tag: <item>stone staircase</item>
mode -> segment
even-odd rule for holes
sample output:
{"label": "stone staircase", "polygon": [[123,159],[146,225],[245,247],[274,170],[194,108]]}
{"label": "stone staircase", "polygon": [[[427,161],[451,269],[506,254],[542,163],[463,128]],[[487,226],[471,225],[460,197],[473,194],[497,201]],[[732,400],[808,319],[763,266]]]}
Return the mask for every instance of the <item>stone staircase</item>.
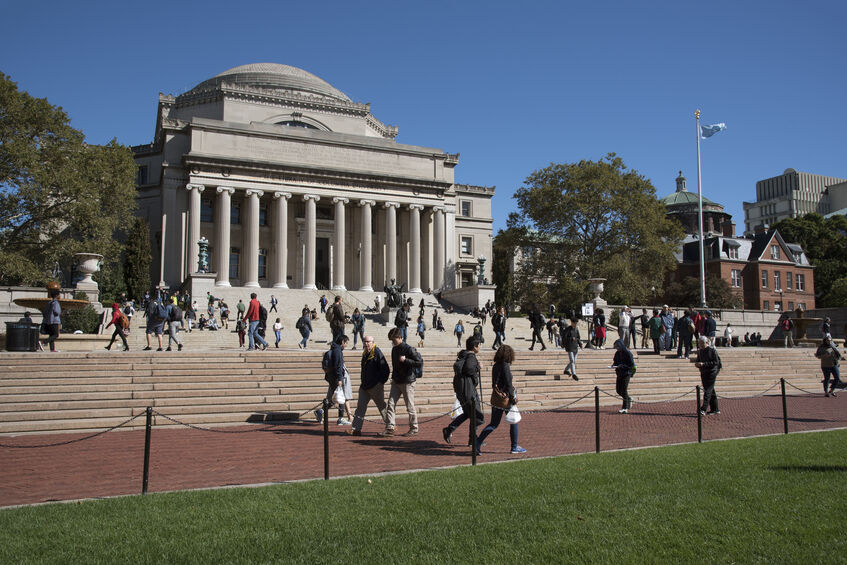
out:
{"label": "stone staircase", "polygon": [[[319,366],[323,348],[313,351],[270,350],[266,352],[212,351],[188,347],[182,352],[144,353],[136,349],[128,353],[0,353],[0,434],[91,432],[115,426],[153,406],[156,411],[186,423],[207,426],[288,420],[308,411],[320,402],[327,388]],[[527,352],[524,344],[517,346],[513,372],[523,410],[556,408],[586,396],[577,406],[593,407],[593,387],[614,395],[614,373],[609,368],[613,350],[583,350],[578,357],[579,382],[560,376],[568,356],[561,350]],[[820,369],[811,349],[739,348],[720,350],[724,366],[717,385],[720,395],[745,396],[760,393],[784,377],[797,387],[816,392],[820,390]],[[638,368],[629,392],[641,402],[671,400],[692,390],[699,382],[698,372],[689,361],[644,352],[637,358]],[[447,413],[453,404],[452,377],[453,350],[423,348],[426,372],[416,388],[416,403],[421,418]],[[356,391],[359,380],[359,354],[347,350],[346,357]],[[484,391],[488,392],[493,351],[482,352]],[[616,405],[619,399],[601,393],[602,405]],[[127,428],[144,427],[144,417],[135,419]],[[177,425],[157,416],[156,426]],[[397,417],[406,417],[402,402]],[[373,407],[367,416],[378,418]]]}

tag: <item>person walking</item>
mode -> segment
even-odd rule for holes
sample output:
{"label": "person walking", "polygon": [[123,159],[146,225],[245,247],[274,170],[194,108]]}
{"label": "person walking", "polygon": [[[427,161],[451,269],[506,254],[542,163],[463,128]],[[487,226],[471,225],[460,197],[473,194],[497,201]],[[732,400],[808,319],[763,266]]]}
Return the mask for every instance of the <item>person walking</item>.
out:
{"label": "person walking", "polygon": [[59,335],[61,327],[61,307],[58,300],[60,293],[59,289],[54,289],[49,292],[50,301],[45,306],[42,312],[43,320],[41,326],[41,333],[48,335],[46,342],[51,352],[57,352],[55,348],[55,342]]}
{"label": "person walking", "polygon": [[636,371],[636,367],[633,356],[621,339],[619,339],[614,342],[615,353],[612,367],[616,373],[616,391],[623,401],[622,407],[618,412],[625,415],[631,408],[633,400],[628,393],[629,382]]}
{"label": "person walking", "polygon": [[247,328],[246,320],[242,318],[236,321],[236,332],[238,336],[239,340],[239,348],[244,347]]}
{"label": "person walking", "polygon": [[251,293],[250,297],[251,299],[245,315],[248,325],[248,347],[247,351],[252,351],[257,350],[260,343],[263,351],[267,349],[268,344],[265,340],[259,333],[259,326],[261,321],[260,316],[260,304],[255,293]]}
{"label": "person walking", "polygon": [[387,419],[387,407],[384,395],[384,386],[388,379],[390,372],[390,368],[383,353],[375,344],[373,336],[364,336],[362,340],[363,346],[363,351],[361,359],[361,383],[358,391],[357,404],[353,418],[352,429],[347,433],[354,436],[360,436],[368,404],[373,401],[385,423]]}
{"label": "person walking", "polygon": [[[505,413],[513,406],[517,405],[518,401],[511,371],[510,366],[514,359],[514,351],[509,345],[504,345],[497,350],[494,357],[494,364],[492,368],[492,388],[508,395],[509,401],[509,408],[503,408],[493,407],[489,424],[485,427],[476,440],[477,453],[481,455],[481,447],[484,441],[499,425]],[[517,454],[526,453],[526,449],[518,445],[518,423],[510,424],[511,454]]]}
{"label": "person walking", "polygon": [[579,350],[582,346],[581,338],[578,326],[578,322],[576,318],[570,319],[570,325],[566,328],[562,338],[564,347],[568,353],[569,362],[564,371],[564,375],[570,375],[574,381],[578,381],[579,379],[576,373],[576,361]]}
{"label": "person walking", "polygon": [[[341,388],[344,394],[345,402],[337,404],[338,414],[337,425],[342,426],[352,424],[345,418],[346,404],[346,400],[352,399],[352,389],[348,395],[347,388],[351,389],[349,375],[344,362],[343,351],[350,339],[345,335],[341,333],[332,343],[327,354],[328,359],[323,360],[324,377],[328,384],[326,396],[326,406],[331,407],[334,402],[336,389]],[[313,412],[318,423],[322,422],[325,409],[321,408]]]}
{"label": "person walking", "polygon": [[[236,306],[237,314],[237,320],[241,320],[244,316],[245,315],[246,307],[241,298],[239,300]],[[195,303],[195,311],[196,309],[196,301]]]}
{"label": "person walking", "polygon": [[[477,358],[479,351],[479,342],[472,336],[466,340],[466,348],[458,353],[454,368],[453,389],[462,408],[462,413],[452,420],[442,431],[444,442],[451,444],[451,435],[460,425],[471,418],[471,414],[475,413],[477,427],[484,425],[484,417],[477,389],[479,385],[481,372],[481,366]],[[476,447],[477,429],[472,427],[469,422],[469,439],[468,444]]]}
{"label": "person walking", "polygon": [[457,339],[457,347],[462,347],[462,337],[464,333],[463,321],[460,319],[455,327],[453,332]]}
{"label": "person walking", "polygon": [[357,341],[360,336],[364,345],[364,330],[365,318],[358,308],[355,308],[351,317],[351,321],[353,328],[353,339],[354,343],[352,349],[356,351]]}
{"label": "person walking", "polygon": [[110,325],[114,325],[114,330],[109,343],[104,349],[109,350],[115,341],[116,337],[120,337],[123,344],[123,351],[129,351],[129,347],[124,333],[124,330],[129,328],[129,321],[125,314],[120,309],[118,303],[113,303],[112,310],[112,317],[111,319],[104,329],[107,329]]}
{"label": "person walking", "polygon": [[594,346],[600,349],[604,349],[604,345],[606,340],[606,320],[603,308],[598,308],[595,313],[592,320],[594,331]]}
{"label": "person walking", "polygon": [[704,317],[702,323],[702,329],[701,336],[709,337],[710,343],[714,343],[714,340],[716,332],[716,322],[713,317],[713,313],[709,310],[705,310]]}
{"label": "person walking", "polygon": [[328,303],[328,300],[325,295],[322,295],[319,300],[320,310],[320,312],[325,314],[326,312],[326,307]]}
{"label": "person walking", "polygon": [[537,340],[537,342],[541,345],[543,352],[546,348],[541,333],[541,332],[545,325],[545,321],[536,304],[534,304],[532,309],[529,314],[529,321],[532,333],[532,342],[529,350],[533,351]]}
{"label": "person walking", "polygon": [[228,324],[229,308],[226,302],[223,299],[219,301],[219,312],[221,323],[222,328],[228,330]]}
{"label": "person walking", "polygon": [[416,330],[419,337],[418,347],[420,348],[424,347],[425,341],[425,331],[426,329],[423,314],[417,318],[417,326]]}
{"label": "person walking", "polygon": [[182,345],[178,337],[178,334],[181,328],[183,319],[183,315],[182,311],[177,304],[170,303],[167,307],[168,335],[169,333],[167,351],[172,351],[172,343],[177,343],[178,351],[182,351]]}
{"label": "person walking", "polygon": [[784,339],[784,347],[794,347],[793,330],[794,326],[793,322],[787,313],[784,313],[780,320],[780,326]]}
{"label": "person walking", "polygon": [[700,371],[701,381],[703,388],[703,400],[700,409],[700,415],[711,414],[720,414],[717,396],[715,392],[715,382],[719,372],[722,367],[721,361],[716,349],[711,345],[708,337],[701,335],[698,339],[698,352],[697,361],[695,365]]}
{"label": "person walking", "polygon": [[311,311],[305,306],[302,310],[301,316],[295,324],[295,328],[299,330],[302,340],[298,343],[298,347],[302,349],[306,349],[310,335],[313,330],[311,322]]}
{"label": "person walking", "polygon": [[151,335],[155,335],[158,342],[158,347],[157,351],[162,351],[162,337],[164,330],[164,325],[168,316],[166,306],[158,299],[149,301],[145,310],[146,322],[146,338],[147,346],[142,350],[147,351],[151,350]]}
{"label": "person walking", "polygon": [[404,303],[402,307],[397,310],[394,321],[395,327],[399,329],[404,343],[407,341],[407,334],[409,315],[409,307],[408,303]]}
{"label": "person walking", "polygon": [[690,311],[684,311],[682,317],[677,320],[677,332],[678,336],[677,353],[676,358],[682,358],[684,352],[684,356],[687,360],[689,358],[692,346],[691,344],[695,329],[694,323],[690,316]]}
{"label": "person walking", "polygon": [[386,428],[379,436],[393,436],[395,432],[395,417],[396,405],[401,396],[404,398],[409,420],[409,430],[404,436],[415,436],[419,432],[416,409],[414,401],[415,382],[422,372],[423,360],[418,352],[404,341],[400,329],[396,327],[389,331],[388,337],[393,346],[391,354],[392,362],[392,378],[386,410]]}
{"label": "person walking", "polygon": [[279,344],[282,338],[281,333],[283,329],[283,326],[280,318],[276,318],[276,320],[273,325],[273,329],[275,336],[275,347],[279,349]]}
{"label": "person walking", "polygon": [[502,345],[505,338],[506,322],[505,309],[501,306],[492,317],[491,321],[493,330],[495,337],[492,347],[492,349],[497,350]]}
{"label": "person walking", "polygon": [[334,300],[333,304],[326,312],[326,318],[329,323],[332,335],[332,339],[334,342],[336,338],[344,332],[345,320],[345,314],[342,303],[341,296],[337,295]]}
{"label": "person walking", "polygon": [[[821,360],[821,368],[823,375],[823,388],[826,397],[836,396],[835,392],[836,388],[841,388],[840,374],[839,369],[839,361],[842,357],[842,355],[833,343],[830,335],[825,335],[820,345],[815,352],[815,356]],[[832,383],[829,389],[830,377]]]}
{"label": "person walking", "polygon": [[271,307],[270,306],[269,312],[278,312],[277,307],[278,301],[274,295],[271,295],[270,299],[270,303]]}

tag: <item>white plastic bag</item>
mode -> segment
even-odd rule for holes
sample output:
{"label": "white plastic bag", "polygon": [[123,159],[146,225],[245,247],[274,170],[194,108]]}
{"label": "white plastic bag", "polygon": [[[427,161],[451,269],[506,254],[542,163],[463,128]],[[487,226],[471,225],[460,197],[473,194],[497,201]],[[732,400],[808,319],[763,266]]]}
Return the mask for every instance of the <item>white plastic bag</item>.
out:
{"label": "white plastic bag", "polygon": [[458,398],[455,398],[450,415],[451,418],[454,419],[463,413],[463,410],[459,401]]}
{"label": "white plastic bag", "polygon": [[346,401],[344,393],[343,386],[339,386],[335,389],[334,398],[334,402],[340,406],[344,405]]}
{"label": "white plastic bag", "polygon": [[516,405],[512,405],[505,417],[506,423],[510,424],[514,424],[518,423],[521,419],[521,415]]}

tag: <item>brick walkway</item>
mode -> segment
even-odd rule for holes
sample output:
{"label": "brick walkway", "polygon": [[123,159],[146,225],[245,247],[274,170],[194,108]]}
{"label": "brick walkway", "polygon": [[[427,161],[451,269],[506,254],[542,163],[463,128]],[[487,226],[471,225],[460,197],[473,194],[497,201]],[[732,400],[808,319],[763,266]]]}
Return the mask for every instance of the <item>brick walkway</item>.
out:
{"label": "brick walkway", "polygon": [[[270,430],[236,434],[177,428],[153,428],[149,485],[149,492],[279,482],[323,477],[323,450],[322,427],[312,421],[285,423]],[[13,449],[0,446],[0,506],[140,493],[142,482],[144,431],[116,431],[74,444],[39,449]],[[363,437],[350,438],[330,420],[331,477],[470,464],[470,449],[463,446],[468,432],[466,423],[453,435],[453,446],[445,445],[440,434],[448,419],[444,417],[423,424],[417,438],[380,438],[375,435],[382,426],[366,422]],[[510,455],[508,426],[504,423],[487,439],[480,462],[591,452],[595,449],[595,416],[593,408],[589,407],[525,415],[520,425],[520,444],[529,450],[525,456]],[[618,415],[615,407],[601,406],[601,450],[695,442],[698,438],[694,395],[677,402],[657,404],[635,404],[632,414]],[[703,417],[703,440],[783,433],[782,402],[778,395],[740,399],[721,399],[721,415]],[[847,428],[847,390],[834,399],[816,395],[788,396],[789,431]],[[0,444],[29,445],[52,443],[77,438],[86,434],[0,437]],[[245,426],[223,430],[250,430]]]}

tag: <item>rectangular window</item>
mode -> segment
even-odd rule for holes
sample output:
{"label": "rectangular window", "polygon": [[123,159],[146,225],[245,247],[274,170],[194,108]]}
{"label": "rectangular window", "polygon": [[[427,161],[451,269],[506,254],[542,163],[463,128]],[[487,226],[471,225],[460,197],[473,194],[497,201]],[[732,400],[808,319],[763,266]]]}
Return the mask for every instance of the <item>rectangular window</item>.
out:
{"label": "rectangular window", "polygon": [[791,300],[789,303],[788,301],[788,309],[789,311],[793,311],[794,309],[794,304]]}
{"label": "rectangular window", "polygon": [[461,236],[461,254],[466,255],[473,255],[473,249],[472,245],[473,239],[471,236]]}
{"label": "rectangular window", "polygon": [[232,247],[231,250],[229,264],[229,275],[230,279],[239,279],[239,267],[240,249]]}
{"label": "rectangular window", "polygon": [[762,288],[768,288],[768,271],[766,270],[762,270],[761,275],[761,281]]}
{"label": "rectangular window", "polygon": [[460,203],[460,215],[463,217],[470,217],[472,212],[471,205],[471,201],[466,200],[462,200]]}
{"label": "rectangular window", "polygon": [[233,204],[231,206],[230,219],[230,223],[236,225],[240,224],[240,213],[241,209],[240,204]]}
{"label": "rectangular window", "polygon": [[267,254],[267,250],[260,248],[258,258],[258,279],[266,279]]}
{"label": "rectangular window", "polygon": [[739,255],[738,252],[739,254],[738,248],[734,247],[729,247],[728,250],[728,257],[731,259],[738,259]]}
{"label": "rectangular window", "polygon": [[800,310],[805,310],[806,308],[806,307],[805,303],[798,303],[797,308],[802,309]]}
{"label": "rectangular window", "polygon": [[774,275],[774,290],[779,291],[783,290],[782,289],[781,284],[781,273],[775,270]]}
{"label": "rectangular window", "polygon": [[143,165],[138,167],[137,173],[137,177],[136,182],[138,186],[140,186],[148,184],[148,167],[145,165]]}
{"label": "rectangular window", "polygon": [[766,311],[770,309],[770,304],[768,300],[764,300],[766,301],[763,301],[763,310]]}
{"label": "rectangular window", "polygon": [[731,272],[732,287],[737,288],[741,288],[741,270],[733,269]]}
{"label": "rectangular window", "polygon": [[267,226],[268,209],[267,205],[261,205],[259,211],[259,226]]}
{"label": "rectangular window", "polygon": [[212,200],[208,199],[201,199],[201,222],[208,222],[210,223],[214,221],[214,211],[213,207]]}
{"label": "rectangular window", "polygon": [[797,291],[804,291],[805,289],[805,275],[803,274],[797,274],[796,277],[796,284],[795,286]]}
{"label": "rectangular window", "polygon": [[787,289],[791,290],[793,286],[793,279],[792,272],[787,272],[786,280],[787,288]]}
{"label": "rectangular window", "polygon": [[777,245],[772,245],[771,248],[771,258],[777,260],[780,258],[779,246]]}

